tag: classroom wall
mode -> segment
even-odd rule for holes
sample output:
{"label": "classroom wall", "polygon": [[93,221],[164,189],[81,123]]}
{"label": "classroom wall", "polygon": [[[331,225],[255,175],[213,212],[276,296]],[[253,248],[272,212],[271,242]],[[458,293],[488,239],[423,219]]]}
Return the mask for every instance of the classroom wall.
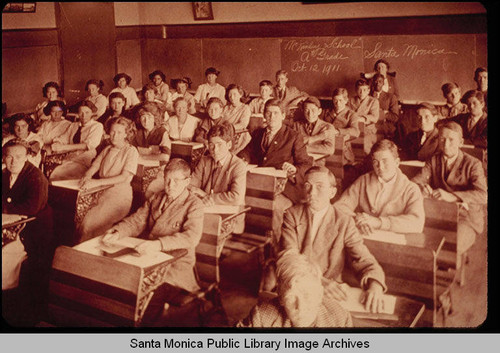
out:
{"label": "classroom wall", "polygon": [[272,21],[270,22],[285,21],[318,20],[327,19],[331,20],[340,19],[384,17],[424,16],[433,15],[450,15],[480,13],[486,12],[483,6],[478,2],[455,3],[451,2],[403,2],[399,3],[391,2],[360,2],[352,3],[346,2],[321,4],[303,4],[299,2],[289,2],[285,3],[275,2],[212,2],[214,20],[194,21],[191,2],[180,3],[150,2],[133,3],[115,2],[115,20],[117,26],[172,24],[234,23]]}
{"label": "classroom wall", "polygon": [[55,2],[36,2],[36,11],[33,13],[2,13],[2,30],[23,29],[56,28],[55,5]]}

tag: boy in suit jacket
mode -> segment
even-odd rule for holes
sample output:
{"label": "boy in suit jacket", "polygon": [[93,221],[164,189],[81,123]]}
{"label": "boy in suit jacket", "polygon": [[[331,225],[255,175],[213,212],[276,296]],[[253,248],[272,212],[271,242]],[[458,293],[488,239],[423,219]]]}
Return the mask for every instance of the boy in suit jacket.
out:
{"label": "boy in suit jacket", "polygon": [[355,218],[356,225],[361,232],[368,235],[374,230],[378,229],[391,231],[399,233],[422,233],[425,220],[423,197],[417,185],[409,180],[399,169],[399,158],[396,144],[389,140],[381,140],[373,145],[370,155],[372,161],[373,171],[360,176],[342,195],[334,205],[338,210]]}
{"label": "boy in suit jacket", "polygon": [[430,158],[438,150],[438,131],[436,124],[439,118],[438,111],[432,104],[424,102],[417,107],[417,112],[419,123],[419,129],[407,135],[407,137],[401,142],[402,154],[402,160],[416,160],[425,161]]}
{"label": "boy in suit jacket", "polygon": [[239,322],[236,327],[352,327],[352,320],[350,314],[335,300],[323,295],[322,277],[321,272],[317,265],[309,260],[307,256],[293,252],[288,252],[278,259],[278,287],[279,297],[257,304],[246,319]]}
{"label": "boy in suit jacket", "polygon": [[[292,127],[302,135],[308,153],[317,153],[325,155],[332,155],[335,151],[335,135],[338,133],[332,125],[318,118],[322,111],[320,102],[316,97],[310,96],[302,103],[304,114],[304,118],[299,121],[294,122]],[[323,157],[319,162],[315,162],[314,164],[325,165],[325,160]]]}
{"label": "boy in suit jacket", "polygon": [[376,124],[377,130],[377,134],[383,138],[391,139],[394,137],[399,119],[399,106],[397,97],[394,94],[383,91],[384,79],[384,75],[376,73],[372,80],[371,96],[379,100],[379,119]]}
{"label": "boy in suit jacket", "polygon": [[[232,146],[233,132],[233,128],[229,123],[224,123],[212,127],[207,134],[209,155],[201,158],[195,169],[191,179],[190,190],[199,197],[206,206],[214,205],[245,205],[246,180],[247,170],[245,163],[238,157],[230,152]],[[235,226],[234,233],[241,234],[244,229],[244,213],[237,218]]]}
{"label": "boy in suit jacket", "polygon": [[295,205],[287,210],[284,219],[280,246],[281,254],[288,251],[294,251],[305,255],[313,262],[319,265],[322,272],[322,280],[326,296],[338,300],[346,300],[346,295],[341,284],[346,254],[356,260],[351,263],[361,280],[361,287],[365,290],[366,308],[376,313],[381,307],[381,294],[386,290],[384,273],[381,267],[365,245],[362,238],[357,229],[352,218],[339,212],[330,204],[330,200],[335,196],[337,190],[335,176],[325,167],[314,166],[306,172],[304,187],[306,196],[305,204]]}
{"label": "boy in suit jacket", "polygon": [[140,237],[146,240],[135,248],[141,255],[157,251],[168,251],[176,249],[187,249],[188,253],[170,266],[165,276],[165,282],[191,292],[200,289],[194,275],[195,255],[195,249],[201,239],[203,223],[203,204],[201,200],[187,189],[191,179],[190,175],[191,171],[189,164],[182,159],[174,158],[165,166],[164,175],[164,190],[154,194],[133,214],[127,217],[107,231],[101,240],[105,243],[112,243],[120,238],[129,237]]}
{"label": "boy in suit jacket", "polygon": [[280,70],[276,72],[276,80],[277,84],[274,88],[273,94],[273,98],[281,100],[286,110],[286,116],[288,116],[290,112],[290,107],[297,106],[301,102],[309,96],[306,92],[302,92],[294,86],[287,86],[288,78],[288,72],[284,70]]}
{"label": "boy in suit jacket", "polygon": [[[478,91],[471,90],[465,93],[462,99],[462,102],[466,103],[468,108],[468,113],[458,115],[455,117],[448,120],[458,123],[461,126],[465,143],[475,145],[473,146],[485,149],[487,148],[487,118],[486,105],[483,93]],[[447,120],[443,120],[445,123]]]}
{"label": "boy in suit jacket", "polygon": [[261,128],[257,129],[253,132],[251,141],[239,155],[244,160],[252,164],[256,164],[260,167],[272,167],[286,171],[288,175],[288,180],[285,186],[283,193],[278,195],[275,201],[277,209],[273,213],[273,231],[276,242],[278,241],[281,231],[281,227],[283,212],[294,203],[299,202],[302,198],[302,191],[300,186],[303,180],[304,173],[308,168],[312,166],[312,157],[308,156],[303,139],[299,133],[288,127],[282,124],[285,117],[285,111],[281,101],[277,99],[271,99],[266,102],[264,112],[264,117],[267,124],[266,128]]}
{"label": "boy in suit jacket", "polygon": [[430,197],[449,202],[463,202],[465,205],[459,209],[459,218],[457,234],[457,266],[460,267],[461,254],[467,250],[474,242],[476,234],[480,234],[484,228],[484,207],[487,203],[487,186],[483,168],[480,161],[474,157],[462,152],[460,148],[463,143],[462,129],[456,122],[447,122],[439,127],[439,151],[430,158],[419,174],[411,180],[419,185],[425,197]]}

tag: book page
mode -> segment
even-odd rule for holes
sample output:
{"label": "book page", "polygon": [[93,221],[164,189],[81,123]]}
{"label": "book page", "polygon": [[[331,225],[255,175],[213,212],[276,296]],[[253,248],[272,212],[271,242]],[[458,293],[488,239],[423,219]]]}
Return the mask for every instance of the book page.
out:
{"label": "book page", "polygon": [[[130,264],[142,268],[146,268],[163,262],[173,258],[172,256],[163,252],[160,251],[138,256],[135,254],[128,254],[116,257],[114,260]],[[101,237],[97,237],[77,245],[73,249],[94,255],[103,256],[102,253],[103,244],[101,242]],[[133,248],[146,240],[132,237],[127,237],[121,239],[114,243],[114,245],[125,247],[131,247]]]}
{"label": "book page", "polygon": [[273,176],[283,178],[287,178],[287,174],[285,170],[278,169],[271,167],[258,167],[251,170],[250,171],[251,173],[255,173],[257,174]]}
{"label": "book page", "polygon": [[79,179],[72,179],[68,180],[65,180],[51,181],[51,184],[58,187],[61,187],[74,190],[80,190],[79,183]]}
{"label": "book page", "polygon": [[[363,292],[361,288],[351,287],[345,283],[342,283],[343,288],[347,293],[347,301],[339,301],[340,305],[350,312],[355,313],[370,313],[370,311],[366,310],[364,306],[361,302]],[[396,297],[391,295],[384,294],[383,297],[384,306],[383,307],[382,314],[394,314],[395,310]]]}

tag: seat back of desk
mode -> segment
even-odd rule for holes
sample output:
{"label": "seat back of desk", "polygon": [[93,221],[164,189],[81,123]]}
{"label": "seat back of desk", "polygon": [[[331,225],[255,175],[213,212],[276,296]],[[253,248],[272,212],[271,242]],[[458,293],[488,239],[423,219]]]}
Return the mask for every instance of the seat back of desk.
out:
{"label": "seat back of desk", "polygon": [[222,216],[215,214],[204,214],[203,230],[201,239],[195,250],[196,256],[196,269],[199,280],[203,286],[207,286],[213,283],[219,283],[220,279],[219,266],[219,260],[222,249],[223,248],[224,240],[221,227],[222,223]]}
{"label": "seat back of desk", "polygon": [[445,237],[446,241],[438,257],[438,265],[439,267],[456,269],[457,243],[458,215],[459,211],[458,204],[429,198],[424,198],[425,221],[424,232],[426,234],[439,234]]}
{"label": "seat back of desk", "polygon": [[49,290],[48,317],[48,322],[57,326],[66,327],[78,327],[135,326],[136,308],[138,304],[138,295],[142,281],[141,271],[138,267],[111,259],[82,252],[66,246],[61,246],[56,249],[53,261]]}
{"label": "seat back of desk", "polygon": [[335,138],[335,151],[333,155],[326,157],[326,161],[325,166],[335,175],[337,182],[337,186],[344,178],[344,171],[343,167],[346,163],[345,152],[346,154],[346,141],[349,136],[343,135],[337,135]]}

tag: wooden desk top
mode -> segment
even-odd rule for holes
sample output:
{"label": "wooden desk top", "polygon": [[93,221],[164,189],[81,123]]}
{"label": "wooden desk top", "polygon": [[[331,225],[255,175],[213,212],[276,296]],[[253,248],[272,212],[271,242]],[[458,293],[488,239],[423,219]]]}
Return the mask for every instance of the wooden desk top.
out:
{"label": "wooden desk top", "polygon": [[364,241],[368,241],[387,242],[385,243],[404,245],[413,247],[429,249],[437,253],[440,251],[445,241],[444,236],[436,233],[413,233],[403,234],[387,231],[376,230],[372,235],[364,236]]}

